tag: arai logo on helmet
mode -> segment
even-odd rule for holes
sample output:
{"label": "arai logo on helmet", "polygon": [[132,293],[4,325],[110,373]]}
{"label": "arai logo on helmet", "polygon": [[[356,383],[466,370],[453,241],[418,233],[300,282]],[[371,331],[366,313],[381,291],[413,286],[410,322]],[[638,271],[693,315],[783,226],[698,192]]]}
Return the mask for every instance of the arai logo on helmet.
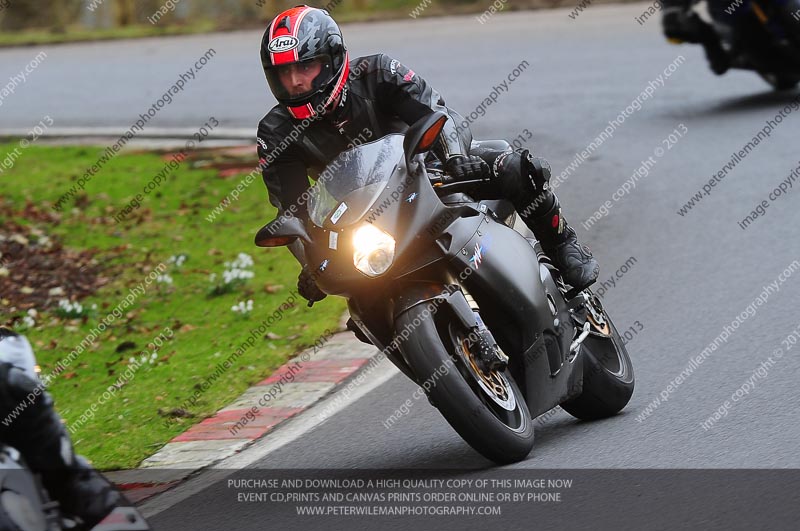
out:
{"label": "arai logo on helmet", "polygon": [[268,46],[268,50],[272,53],[279,53],[286,52],[292,50],[297,47],[299,43],[298,39],[292,36],[283,36],[277,37],[271,40]]}

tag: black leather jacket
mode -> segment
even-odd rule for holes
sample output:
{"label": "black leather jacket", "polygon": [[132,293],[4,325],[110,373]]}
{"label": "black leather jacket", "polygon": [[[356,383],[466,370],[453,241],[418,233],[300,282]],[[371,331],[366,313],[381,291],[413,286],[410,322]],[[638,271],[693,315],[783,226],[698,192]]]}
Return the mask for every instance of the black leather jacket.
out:
{"label": "black leather jacket", "polygon": [[[269,192],[270,202],[283,212],[296,202],[309,186],[308,175],[315,179],[328,163],[340,153],[353,145],[372,141],[393,132],[401,132],[421,118],[435,111],[444,111],[452,117],[447,121],[433,152],[443,161],[452,155],[468,153],[470,135],[468,129],[456,128],[458,114],[446,107],[443,98],[419,75],[397,61],[383,54],[361,57],[350,61],[349,82],[338,107],[328,115],[314,119],[296,120],[280,105],[275,106],[261,121],[258,128],[258,149],[264,181]],[[305,216],[304,208],[296,214]]]}

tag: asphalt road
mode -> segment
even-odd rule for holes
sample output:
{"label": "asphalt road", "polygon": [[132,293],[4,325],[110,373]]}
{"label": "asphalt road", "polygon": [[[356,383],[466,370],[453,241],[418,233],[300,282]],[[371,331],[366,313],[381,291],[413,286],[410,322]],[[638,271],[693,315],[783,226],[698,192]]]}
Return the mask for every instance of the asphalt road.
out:
{"label": "asphalt road", "polygon": [[[525,144],[550,160],[556,176],[672,63],[674,71],[614,131],[558,188],[565,214],[602,264],[601,280],[610,277],[632,256],[636,260],[603,299],[621,331],[642,328],[629,343],[637,378],[637,389],[626,411],[603,422],[581,423],[560,411],[537,427],[537,445],[527,460],[507,469],[595,469],[796,468],[800,466],[797,383],[800,346],[789,348],[788,338],[799,325],[800,271],[778,278],[800,255],[797,241],[800,193],[792,188],[769,205],[765,213],[744,230],[737,224],[799,165],[800,109],[789,115],[684,217],[676,212],[785,106],[798,99],[800,92],[776,94],[752,72],[732,72],[717,78],[708,70],[700,48],[668,46],[660,35],[657,19],[639,25],[634,20],[648,4],[590,7],[574,21],[563,11],[499,14],[483,25],[469,17],[344,26],[352,56],[383,51],[405,63],[436,86],[451,106],[468,116],[524,60],[530,64],[472,126],[476,138],[515,137],[528,128],[533,135]],[[258,61],[259,32],[43,48],[49,57],[0,109],[0,128],[32,126],[48,113],[58,126],[128,126],[210,47],[217,51],[213,59],[152,123],[152,127],[199,127],[212,114],[227,128],[252,128],[272,104]],[[470,477],[480,477],[491,464],[469,448],[427,403],[419,403],[389,431],[381,423],[413,393],[414,386],[397,375],[324,423],[252,464],[255,469],[296,468],[355,469],[425,468],[476,469]],[[158,529],[268,529],[281,520],[265,505],[238,505],[225,485],[209,482],[208,488],[153,517]],[[630,494],[629,483],[659,477],[659,492],[673,493],[686,489],[708,495],[720,485],[680,476],[586,476],[564,471],[607,495],[604,508],[622,518],[630,502],[637,527],[660,527],[648,504],[613,498],[611,491]],[[289,528],[400,528],[393,520],[317,519],[306,517]],[[33,48],[0,51],[0,81],[22,68],[35,53]],[[557,513],[576,509],[565,504],[538,515],[572,529],[610,521]],[[675,389],[667,387],[727,326],[734,331]],[[614,202],[611,196],[651,156],[657,161],[626,196]],[[537,524],[530,512],[504,517],[502,527],[515,528]],[[417,528],[448,527],[457,521],[439,517],[414,523]],[[582,224],[610,199],[608,213],[591,226]],[[701,426],[728,400],[730,405],[709,430]],[[711,529],[723,522],[713,516],[690,522]],[[500,520],[468,520],[460,528],[499,524]],[[778,289],[754,305],[764,287],[776,281]],[[798,508],[797,473],[787,502]],[[664,392],[668,400],[649,412],[646,407]],[[750,497],[726,498],[742,511]],[[749,381],[748,393],[732,403],[732,396]]]}

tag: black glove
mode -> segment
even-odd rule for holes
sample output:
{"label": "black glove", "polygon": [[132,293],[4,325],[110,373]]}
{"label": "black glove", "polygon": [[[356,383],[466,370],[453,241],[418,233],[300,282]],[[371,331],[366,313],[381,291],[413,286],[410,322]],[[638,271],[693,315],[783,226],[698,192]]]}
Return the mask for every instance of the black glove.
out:
{"label": "black glove", "polygon": [[317,302],[322,300],[328,295],[320,290],[315,281],[314,275],[304,266],[298,278],[297,290],[299,294],[311,303]]}
{"label": "black glove", "polygon": [[445,172],[452,177],[454,181],[463,181],[485,179],[490,177],[490,169],[488,165],[482,158],[472,155],[467,156],[461,155],[452,155],[446,162],[444,166]]}

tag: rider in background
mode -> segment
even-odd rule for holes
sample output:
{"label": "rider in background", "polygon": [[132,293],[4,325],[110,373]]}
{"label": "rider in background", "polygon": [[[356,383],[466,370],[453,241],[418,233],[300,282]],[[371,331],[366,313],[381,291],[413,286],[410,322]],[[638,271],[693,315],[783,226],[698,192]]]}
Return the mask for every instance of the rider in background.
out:
{"label": "rider in background", "polygon": [[87,529],[91,529],[116,507],[130,505],[111,483],[90,466],[84,459],[74,453],[71,441],[58,414],[54,410],[53,400],[38,377],[34,354],[28,339],[0,326],[0,443],[8,444],[21,453],[30,468],[41,475],[42,481],[49,494],[57,500],[66,515],[80,517]]}
{"label": "rider in background", "polygon": [[[545,160],[533,157],[527,150],[516,152],[509,149],[473,149],[469,128],[455,127],[462,121],[456,112],[446,107],[444,100],[420,75],[384,53],[350,60],[339,27],[326,11],[306,6],[298,6],[281,13],[271,21],[262,39],[261,60],[271,91],[279,103],[260,121],[258,129],[258,151],[271,203],[277,207],[279,215],[291,216],[290,208],[298,205],[298,200],[309,186],[308,175],[316,178],[330,161],[360,140],[372,141],[391,133],[403,133],[408,126],[438,110],[450,116],[433,150],[447,174],[455,180],[486,179],[485,185],[470,195],[479,199],[506,198],[512,202],[521,218],[534,233],[545,251],[560,271],[565,282],[580,290],[596,280],[600,269],[587,246],[579,244],[575,231],[564,220],[558,200],[549,187],[550,168]],[[298,292],[312,302],[326,297],[316,285],[302,255],[302,247],[296,242],[290,249],[303,266],[298,283]],[[304,207],[298,214],[306,215]]]}

